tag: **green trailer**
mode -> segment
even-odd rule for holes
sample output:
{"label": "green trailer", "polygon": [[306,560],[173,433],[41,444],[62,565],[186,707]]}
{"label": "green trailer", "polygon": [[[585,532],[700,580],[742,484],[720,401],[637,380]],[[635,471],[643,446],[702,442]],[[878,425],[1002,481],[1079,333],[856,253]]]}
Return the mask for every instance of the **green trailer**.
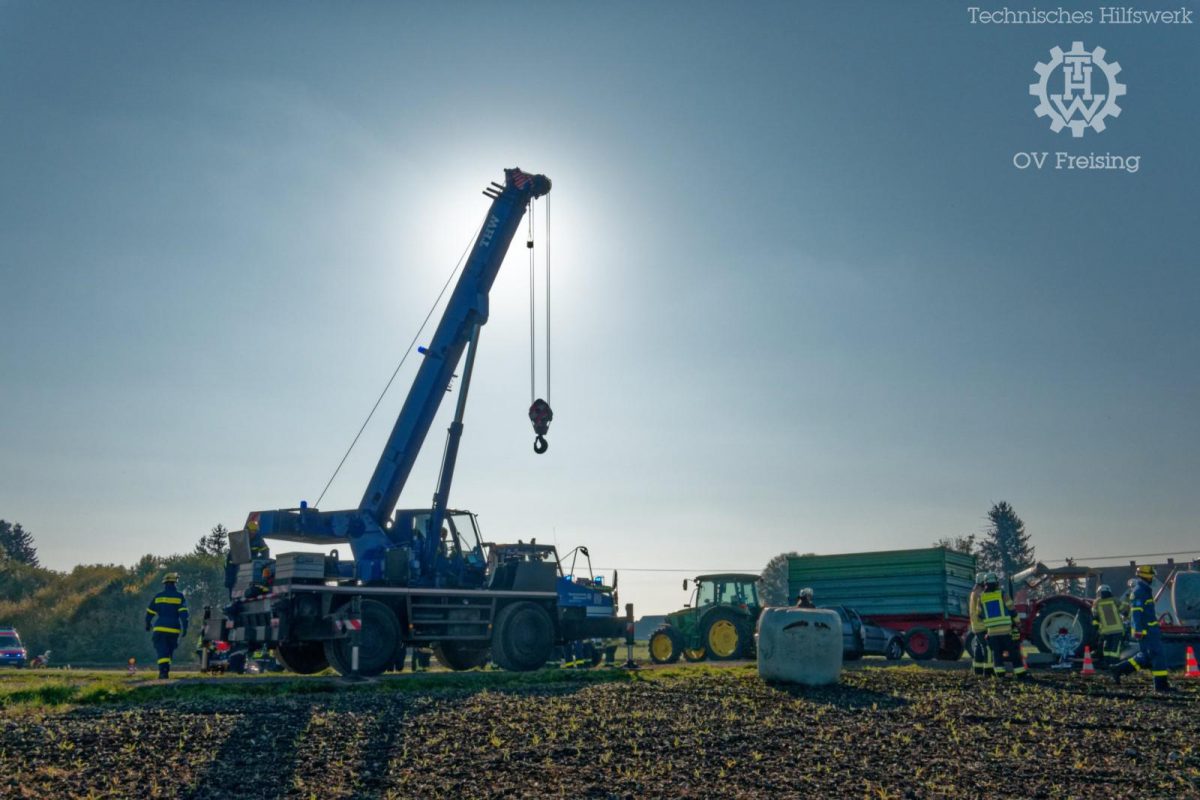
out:
{"label": "green trailer", "polygon": [[817,606],[848,606],[873,623],[903,633],[906,652],[917,661],[938,658],[954,661],[961,657],[969,630],[969,596],[973,587],[976,564],[974,556],[945,548],[936,548],[790,557],[788,566],[789,596],[795,598],[803,587],[812,588]]}

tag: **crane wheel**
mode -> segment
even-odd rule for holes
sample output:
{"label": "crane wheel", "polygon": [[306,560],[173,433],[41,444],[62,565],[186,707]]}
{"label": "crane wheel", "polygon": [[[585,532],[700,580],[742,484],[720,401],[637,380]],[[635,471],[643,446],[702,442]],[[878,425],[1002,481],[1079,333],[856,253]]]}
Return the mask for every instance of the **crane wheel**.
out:
{"label": "crane wheel", "polygon": [[276,658],[285,669],[296,674],[305,675],[315,674],[329,667],[329,663],[326,658],[322,642],[315,642],[285,643],[280,644],[276,650]]}
{"label": "crane wheel", "polygon": [[[399,622],[390,608],[382,602],[367,599],[361,602],[362,628],[359,634],[359,665],[358,674],[367,677],[381,674],[395,663],[397,653],[401,646]],[[325,641],[324,651],[330,665],[341,675],[352,674],[353,638],[347,637]]]}
{"label": "crane wheel", "polygon": [[492,657],[501,668],[511,671],[531,671],[541,668],[550,657],[554,645],[555,631],[553,620],[544,607],[531,601],[520,601],[504,607],[496,617],[492,643]]}
{"label": "crane wheel", "polygon": [[447,641],[435,643],[432,647],[433,656],[442,666],[455,671],[462,671],[484,666],[488,663],[490,652],[486,644],[480,645],[471,645],[461,642]]}

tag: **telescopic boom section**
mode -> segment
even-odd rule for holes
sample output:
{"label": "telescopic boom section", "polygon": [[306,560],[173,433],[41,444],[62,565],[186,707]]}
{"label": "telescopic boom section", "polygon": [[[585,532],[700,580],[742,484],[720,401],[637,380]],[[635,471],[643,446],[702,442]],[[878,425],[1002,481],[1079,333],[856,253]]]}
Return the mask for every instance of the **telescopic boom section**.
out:
{"label": "telescopic boom section", "polygon": [[[401,411],[359,505],[359,510],[383,527],[394,510],[459,362],[468,343],[477,340],[478,327],[486,323],[488,316],[488,295],[508,249],[531,199],[545,195],[550,191],[551,181],[543,175],[532,175],[515,168],[505,170],[505,185],[486,193],[494,199],[462,273],[428,347]],[[455,422],[461,428],[461,406]]]}

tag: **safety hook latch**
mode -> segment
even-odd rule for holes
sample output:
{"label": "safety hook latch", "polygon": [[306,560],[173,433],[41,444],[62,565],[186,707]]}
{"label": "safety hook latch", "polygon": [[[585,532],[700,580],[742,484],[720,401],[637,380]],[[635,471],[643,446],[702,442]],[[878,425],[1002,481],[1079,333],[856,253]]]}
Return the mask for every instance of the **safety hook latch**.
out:
{"label": "safety hook latch", "polygon": [[549,449],[545,436],[548,432],[549,425],[553,418],[553,412],[549,404],[539,397],[531,406],[529,412],[529,417],[536,435],[534,445],[534,452],[541,455]]}

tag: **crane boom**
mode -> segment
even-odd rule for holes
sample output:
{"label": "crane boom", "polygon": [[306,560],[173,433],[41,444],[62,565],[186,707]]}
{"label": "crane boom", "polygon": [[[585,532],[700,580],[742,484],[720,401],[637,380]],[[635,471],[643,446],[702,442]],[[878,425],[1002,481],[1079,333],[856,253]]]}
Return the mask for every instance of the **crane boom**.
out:
{"label": "crane boom", "polygon": [[435,541],[432,537],[444,515],[462,428],[462,417],[480,328],[488,321],[488,295],[507,251],[531,199],[548,194],[552,183],[546,176],[506,168],[504,185],[485,191],[492,202],[467,261],[438,324],[397,419],[357,509],[327,512],[307,507],[252,512],[245,528],[255,539],[270,538],[314,544],[349,541],[356,560],[359,580],[368,581],[382,578],[387,551],[401,544],[386,531],[391,517],[463,353],[470,346],[454,420],[450,428],[438,484],[427,525],[418,560],[430,558]]}
{"label": "crane boom", "polygon": [[359,509],[382,525],[394,510],[450,381],[468,343],[475,340],[478,326],[485,324],[488,317],[488,295],[530,199],[548,193],[551,185],[549,179],[541,175],[527,175],[518,169],[506,170],[506,186],[494,199],[463,271],[428,347],[395,425],[359,504]]}

